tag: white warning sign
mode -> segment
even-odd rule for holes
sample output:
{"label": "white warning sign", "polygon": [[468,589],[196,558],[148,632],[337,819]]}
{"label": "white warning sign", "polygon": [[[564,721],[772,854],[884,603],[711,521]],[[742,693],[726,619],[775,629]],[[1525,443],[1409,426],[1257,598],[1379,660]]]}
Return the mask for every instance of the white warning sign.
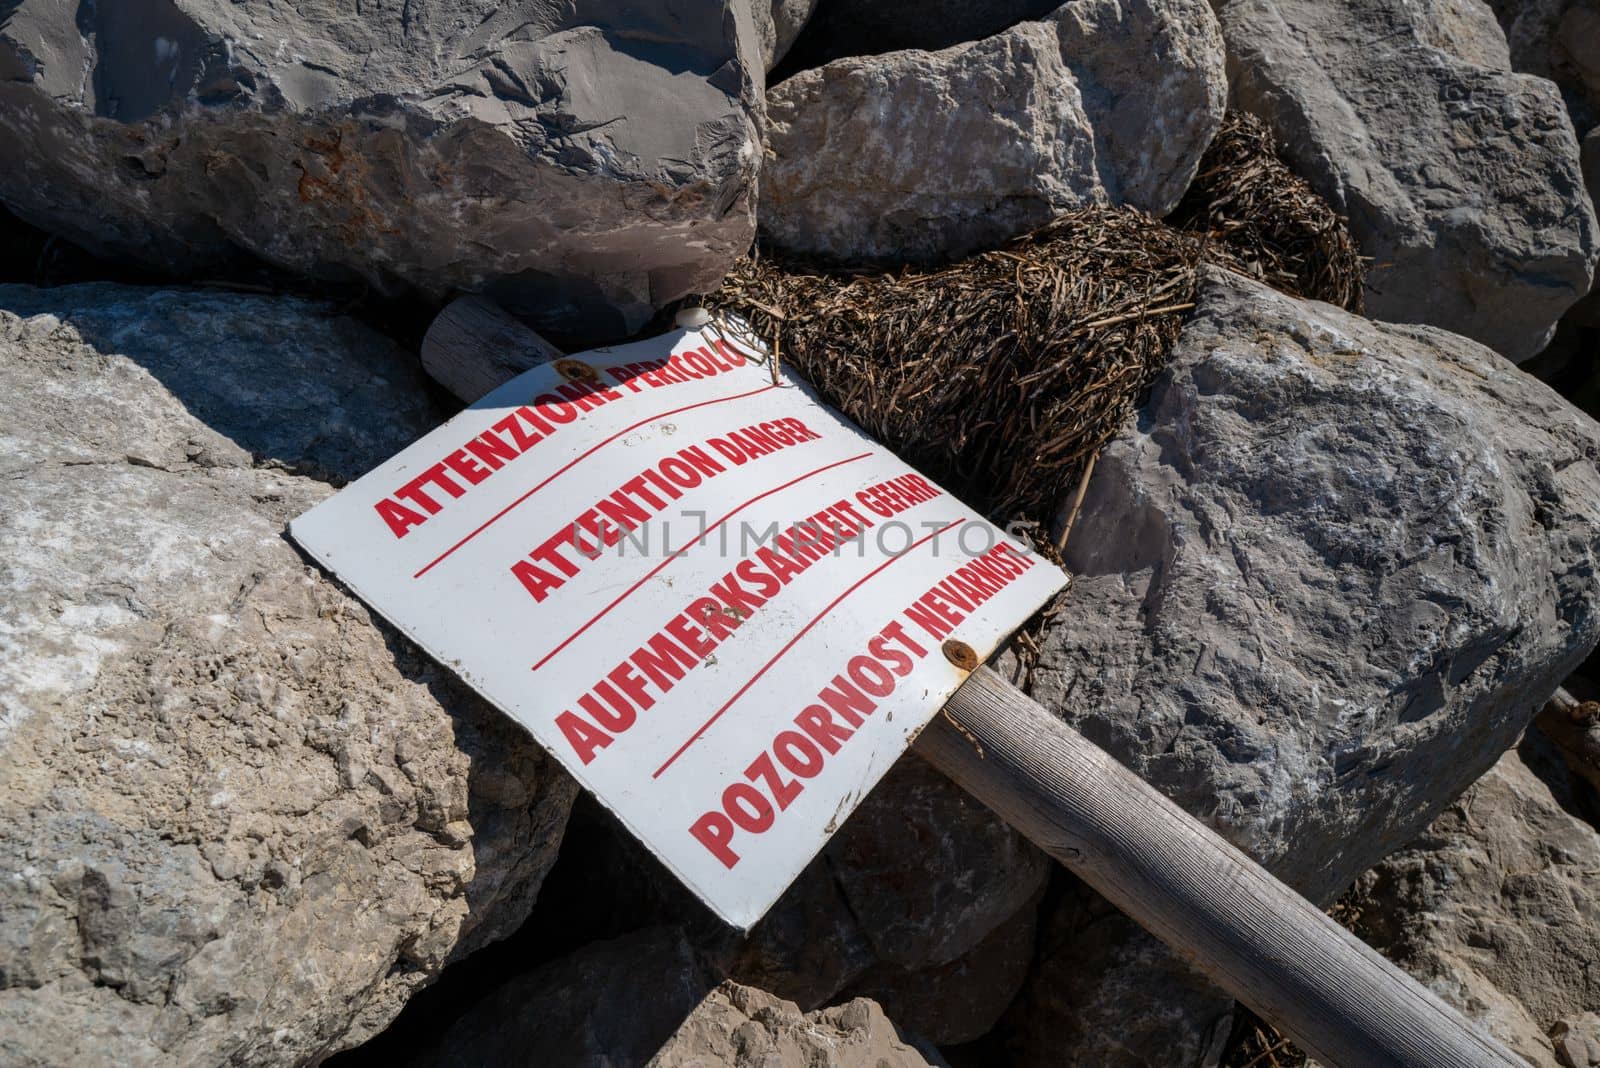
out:
{"label": "white warning sign", "polygon": [[776,380],[764,356],[712,327],[557,360],[513,380],[291,524],[293,538],[387,619],[528,730],[720,916],[744,929],[760,918],[965,678],[942,649],[953,640],[984,656],[1066,583],[1066,576],[860,432],[785,374]]}

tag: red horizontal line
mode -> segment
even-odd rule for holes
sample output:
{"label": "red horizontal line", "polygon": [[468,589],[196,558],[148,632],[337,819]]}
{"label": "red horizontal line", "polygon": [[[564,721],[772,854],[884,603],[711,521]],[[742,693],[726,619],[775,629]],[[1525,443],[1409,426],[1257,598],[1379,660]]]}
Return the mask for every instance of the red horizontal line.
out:
{"label": "red horizontal line", "polygon": [[756,395],[778,387],[769,385],[759,389],[691,404],[650,416],[618,431],[589,448],[520,496],[414,574],[413,579],[420,578],[479,534],[559,476],[606,445],[637,428],[663,418],[702,407]]}
{"label": "red horizontal line", "polygon": [[664,560],[615,599],[532,666],[532,670],[537,670],[674,560],[691,546],[719,527],[745,508],[769,496],[823,472],[870,456],[870,451],[837,461],[811,471],[751,498],[729,512],[708,527],[694,540],[669,553]]}
{"label": "red horizontal line", "polygon": [[652,778],[658,778],[818,622],[825,617],[841,602],[858,588],[897,560],[909,554],[914,549],[964,521],[958,519],[936,530],[913,543],[904,551],[884,561],[840,594],[798,632],[770,659],[722,706],[704,723],[653,773]]}

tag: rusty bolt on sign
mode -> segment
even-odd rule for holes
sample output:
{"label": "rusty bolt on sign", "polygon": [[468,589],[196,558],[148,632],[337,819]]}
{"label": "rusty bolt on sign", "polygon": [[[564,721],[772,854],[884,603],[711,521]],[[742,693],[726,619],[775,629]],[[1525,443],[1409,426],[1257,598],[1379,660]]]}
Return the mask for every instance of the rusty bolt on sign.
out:
{"label": "rusty bolt on sign", "polygon": [[981,662],[972,647],[963,642],[953,639],[944,641],[941,648],[947,660],[959,669],[965,672],[975,671]]}
{"label": "rusty bolt on sign", "polygon": [[565,358],[555,361],[554,366],[561,375],[569,381],[584,382],[598,382],[599,375],[594,368],[580,360],[569,358]]}

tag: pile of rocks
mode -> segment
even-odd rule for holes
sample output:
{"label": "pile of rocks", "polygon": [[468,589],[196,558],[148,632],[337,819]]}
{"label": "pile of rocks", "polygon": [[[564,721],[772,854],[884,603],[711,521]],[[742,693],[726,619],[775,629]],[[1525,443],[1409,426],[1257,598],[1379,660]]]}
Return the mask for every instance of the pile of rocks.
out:
{"label": "pile of rocks", "polygon": [[[284,523],[449,415],[403,346],[322,300],[185,285],[244,276],[263,264],[334,293],[354,286],[431,309],[459,290],[491,294],[567,346],[628,336],[682,296],[710,291],[753,243],[851,267],[937,264],[997,246],[1071,208],[1125,206],[1160,218],[1182,201],[1230,106],[1263,122],[1289,166],[1341,215],[1369,265],[1364,317],[1210,268],[1148,404],[1102,455],[1065,555],[1078,580],[1044,621],[1036,654],[1007,663],[1031,694],[1313,899],[1328,903],[1353,883],[1368,937],[1541,1064],[1586,1064],[1600,1046],[1600,992],[1574,959],[1592,957],[1600,851],[1580,794],[1535,747],[1508,755],[1535,710],[1600,642],[1600,426],[1515,365],[1594,313],[1600,142],[1600,13],[1593,1],[1069,0],[915,4],[900,0],[543,0],[382,5],[16,1],[0,21],[0,201],[18,217],[105,260],[168,275],[163,285],[0,286],[0,476],[10,487],[0,529],[0,1047],[18,1064],[315,1063],[393,1029],[413,1062],[919,1065],[960,1044],[985,1063],[1204,1064],[1226,1046],[1232,1004],[965,795],[911,758],[899,765],[747,939],[719,927],[520,733],[303,559],[283,537]],[[528,954],[419,996],[449,998],[449,1014],[396,1016],[448,966],[512,934]]]}
{"label": "pile of rocks", "polygon": [[[1371,308],[1378,317],[1438,324],[1524,360],[1540,349],[1565,309],[1588,291],[1598,241],[1584,194],[1577,139],[1595,121],[1597,13],[1582,0],[1503,5],[1516,53],[1482,0],[1365,0],[1357,5],[1218,3],[1215,18],[1201,0],[1078,0],[1059,6],[1020,0],[950,7],[944,19],[921,4],[827,3],[803,52],[836,58],[767,87],[764,73],[799,34],[815,0],[699,0],[690,8],[608,0],[571,4],[534,0],[506,13],[461,0],[348,14],[332,3],[254,10],[210,0],[80,13],[66,0],[19,0],[0,29],[0,143],[18,163],[0,177],[0,198],[21,217],[108,255],[136,258],[188,277],[226,271],[246,254],[322,279],[361,278],[376,289],[441,297],[455,289],[486,290],[558,337],[586,342],[633,332],[662,304],[712,287],[761,227],[776,245],[855,262],[942,259],[992,245],[1074,205],[1126,203],[1159,216],[1176,206],[1231,100],[1267,120],[1297,167],[1350,222],[1373,265]],[[1516,70],[1561,78],[1578,131],[1555,84]]]}

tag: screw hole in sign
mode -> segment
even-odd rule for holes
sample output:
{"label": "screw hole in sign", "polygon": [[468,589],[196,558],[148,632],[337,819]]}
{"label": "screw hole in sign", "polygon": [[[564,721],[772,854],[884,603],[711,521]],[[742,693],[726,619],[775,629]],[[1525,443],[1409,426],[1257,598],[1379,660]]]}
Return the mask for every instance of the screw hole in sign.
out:
{"label": "screw hole in sign", "polygon": [[950,639],[943,642],[941,648],[948,661],[959,669],[966,672],[971,672],[979,666],[979,659],[972,647],[965,643],[955,639]]}
{"label": "screw hole in sign", "polygon": [[554,362],[555,369],[568,381],[578,381],[594,383],[599,382],[599,376],[594,368],[580,360],[569,358],[564,358]]}

